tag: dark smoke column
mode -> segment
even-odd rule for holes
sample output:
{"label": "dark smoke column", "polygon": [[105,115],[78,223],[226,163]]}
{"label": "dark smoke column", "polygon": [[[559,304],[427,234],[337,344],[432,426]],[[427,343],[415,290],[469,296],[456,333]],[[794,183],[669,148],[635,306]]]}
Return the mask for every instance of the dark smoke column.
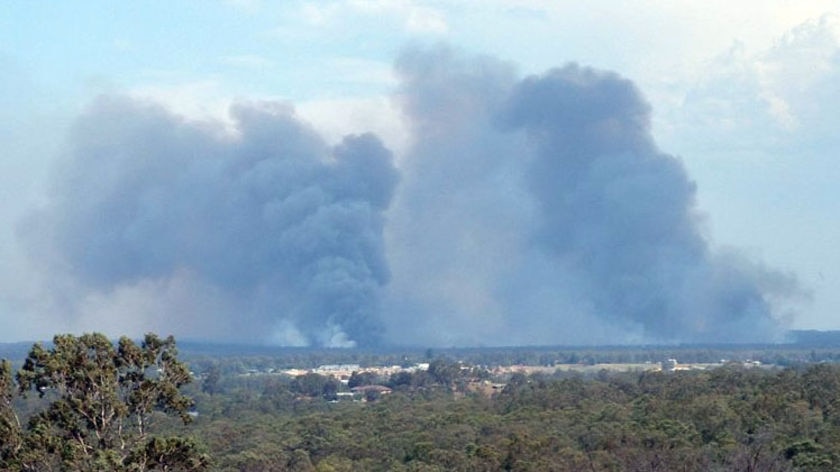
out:
{"label": "dark smoke column", "polygon": [[696,201],[696,189],[680,160],[658,149],[650,131],[650,108],[631,81],[612,73],[571,65],[522,79],[511,65],[488,56],[470,57],[446,47],[407,49],[396,63],[401,83],[397,96],[414,140],[400,163],[402,180],[389,215],[388,237],[389,259],[394,276],[387,291],[390,332],[410,342],[444,345],[592,344],[670,342],[741,342],[774,340],[782,325],[777,301],[787,301],[799,291],[793,278],[749,261],[735,252],[723,253],[713,249],[701,230]]}
{"label": "dark smoke column", "polygon": [[29,218],[20,231],[70,317],[90,318],[92,302],[113,312],[113,318],[130,317],[141,329],[174,332],[184,337],[297,345],[347,346],[378,343],[382,332],[378,293],[390,277],[383,249],[383,213],[388,206],[398,178],[391,154],[374,135],[349,136],[332,148],[296,117],[290,107],[276,103],[242,104],[231,108],[232,130],[220,124],[184,120],[155,105],[119,97],[105,97],[96,102],[78,121],[70,136],[71,148],[59,172],[50,203]]}
{"label": "dark smoke column", "polygon": [[650,109],[631,82],[616,75],[571,65],[537,77],[526,78],[514,87],[501,121],[511,129],[526,131],[534,157],[528,171],[530,188],[536,198],[543,218],[535,239],[549,256],[572,268],[585,283],[597,314],[619,323],[630,322],[642,326],[646,334],[655,341],[758,341],[772,339],[777,328],[762,280],[780,277],[733,258],[713,255],[698,228],[695,210],[695,187],[679,160],[658,150],[650,134]]}

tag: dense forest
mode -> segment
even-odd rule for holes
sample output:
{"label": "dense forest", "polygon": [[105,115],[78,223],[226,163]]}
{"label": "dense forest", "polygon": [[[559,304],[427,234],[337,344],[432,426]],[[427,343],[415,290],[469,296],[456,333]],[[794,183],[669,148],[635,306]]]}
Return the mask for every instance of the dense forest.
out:
{"label": "dense forest", "polygon": [[445,384],[438,379],[404,379],[402,384],[391,383],[393,393],[365,403],[331,403],[300,396],[293,382],[285,386],[266,380],[259,391],[255,385],[230,385],[225,394],[195,396],[204,410],[195,424],[195,431],[215,454],[217,471],[312,470],[325,471],[354,470],[500,470],[567,471],[592,470],[675,471],[742,470],[746,471],[831,470],[840,467],[840,369],[833,365],[819,364],[802,369],[766,370],[731,366],[708,371],[625,373],[602,373],[591,378],[574,375],[563,377],[513,375],[500,392],[488,396],[482,392],[470,392],[464,379],[455,377]]}
{"label": "dense forest", "polygon": [[[709,370],[612,372],[603,370],[590,374],[561,371],[551,374],[493,374],[487,369],[429,351],[379,359],[409,362],[411,357],[430,358],[426,369],[379,375],[361,368],[346,380],[310,372],[296,377],[274,373],[272,365],[289,362],[266,355],[239,357],[186,356],[194,376],[185,378],[172,341],[152,337],[137,346],[124,339],[115,348],[97,337],[79,349],[75,337],[51,348],[35,346],[13,377],[11,364],[4,363],[0,470],[71,470],[68,464],[83,464],[82,470],[350,471],[368,470],[443,471],[731,471],[819,471],[840,469],[840,367],[832,362],[789,362],[784,366],[748,367],[736,361]],[[134,428],[92,430],[99,422],[85,423],[77,413],[87,401],[99,407],[110,403],[115,416]],[[110,397],[92,395],[84,382],[101,369],[112,370]],[[96,445],[80,449],[72,440],[100,438],[101,453]],[[343,352],[360,360],[376,362],[375,354]],[[316,352],[316,361],[345,360]],[[793,357],[809,358],[828,352],[806,351]],[[141,418],[148,429],[136,431]],[[593,353],[579,353],[579,361]]]}

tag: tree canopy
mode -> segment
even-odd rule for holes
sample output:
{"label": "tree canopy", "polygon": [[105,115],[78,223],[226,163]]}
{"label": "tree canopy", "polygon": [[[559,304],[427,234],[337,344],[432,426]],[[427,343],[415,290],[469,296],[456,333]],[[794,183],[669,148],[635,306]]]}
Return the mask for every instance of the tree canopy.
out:
{"label": "tree canopy", "polygon": [[[151,428],[158,419],[174,415],[185,424],[189,423],[192,401],[180,392],[180,388],[192,380],[186,365],[178,360],[174,337],[162,338],[148,333],[139,345],[127,337],[121,338],[116,345],[104,335],[95,333],[78,336],[56,335],[50,348],[35,343],[16,375],[7,360],[0,363],[0,434],[3,440],[0,450],[0,469],[4,470],[175,471],[198,471],[207,469],[208,459],[190,437],[174,436],[163,437],[153,434]],[[37,394],[36,408],[24,415],[15,409],[16,399]]]}

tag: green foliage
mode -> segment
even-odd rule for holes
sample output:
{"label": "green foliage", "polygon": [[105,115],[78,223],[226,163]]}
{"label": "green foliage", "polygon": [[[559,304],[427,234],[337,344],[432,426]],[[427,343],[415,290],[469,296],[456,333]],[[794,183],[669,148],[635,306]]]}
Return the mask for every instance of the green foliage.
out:
{"label": "green foliage", "polygon": [[353,371],[348,381],[348,388],[352,388],[362,386],[371,385],[375,384],[378,380],[377,375],[372,372],[365,371],[359,372]]}
{"label": "green foliage", "polygon": [[[193,402],[180,392],[180,388],[191,381],[189,370],[178,360],[174,339],[148,334],[139,346],[126,337],[121,338],[116,347],[103,334],[86,334],[79,337],[68,335],[56,336],[50,349],[38,344],[33,346],[16,376],[17,393],[12,386],[11,369],[6,361],[0,369],[0,385],[2,396],[0,427],[5,438],[0,465],[3,470],[79,470],[100,471],[205,470],[208,462],[193,441],[184,438],[155,436],[149,432],[156,420],[167,414],[178,417],[185,424],[190,421],[189,411]],[[13,394],[25,395],[35,391],[41,399],[41,409],[32,414],[25,428],[21,428],[12,406]]]}
{"label": "green foliage", "polygon": [[201,384],[201,388],[203,392],[212,395],[220,392],[219,383],[222,374],[218,365],[213,365],[204,373],[204,377]]}
{"label": "green foliage", "polygon": [[[157,370],[166,357],[165,339],[147,344],[156,354],[144,354],[146,346],[118,345],[113,356],[124,359],[110,366],[106,343],[93,340],[91,349],[81,349],[73,342],[30,352],[35,367],[22,369],[17,382],[8,363],[0,364],[0,410],[2,470],[201,470],[209,468],[201,443],[214,452],[213,471],[499,471],[637,470],[642,471],[719,471],[728,470],[809,471],[840,470],[840,367],[830,363],[806,365],[790,361],[788,369],[745,368],[735,363],[708,371],[621,373],[593,369],[589,374],[564,373],[502,376],[484,384],[491,373],[449,359],[465,359],[446,352],[431,361],[428,371],[399,372],[386,379],[358,372],[350,378],[351,385],[385,384],[394,390],[370,402],[326,402],[345,388],[335,378],[314,374],[290,378],[272,372],[306,358],[296,349],[275,358],[264,353],[257,358],[200,359],[201,383],[193,387],[183,384],[168,388],[164,379],[175,367]],[[82,453],[58,425],[73,425],[89,444],[97,444],[95,430],[102,422],[89,423],[72,407],[78,403],[111,408],[131,429],[126,449],[103,448],[84,462],[62,462]],[[466,355],[484,361],[497,356],[507,363],[553,364],[574,358],[581,363],[645,361],[653,355],[642,350],[620,349],[576,351],[511,349],[498,352],[466,351]],[[318,365],[327,360],[363,364],[385,359],[407,360],[411,356],[321,350],[304,365]],[[189,402],[178,401],[182,385],[195,398],[199,415],[191,427],[198,439],[192,441],[175,422],[186,413]],[[80,392],[104,379],[119,386],[94,398],[70,395],[60,385],[71,385]],[[677,358],[717,360],[725,356],[713,350],[697,349],[681,352]],[[24,401],[16,394],[27,381],[26,391],[36,393]],[[66,361],[75,369],[52,368]],[[817,351],[813,357],[823,359],[829,354]],[[145,431],[142,441],[138,438],[140,423]],[[66,406],[49,410],[56,401]],[[795,359],[793,353],[773,353]],[[44,410],[54,415],[42,420]],[[423,359],[422,350],[412,358]]]}
{"label": "green foliage", "polygon": [[19,455],[22,444],[22,435],[20,422],[18,417],[13,408],[13,402],[15,395],[15,387],[12,372],[12,368],[11,363],[6,360],[0,360],[0,440],[0,465],[4,464],[8,467],[18,466],[17,457]]}
{"label": "green foliage", "polygon": [[290,386],[291,391],[299,395],[312,398],[321,397],[327,400],[334,400],[339,389],[339,381],[331,376],[325,376],[314,373],[309,373],[296,377],[293,381]]}
{"label": "green foliage", "polygon": [[[803,369],[769,370],[730,366],[708,371],[661,373],[600,373],[591,377],[577,376],[513,375],[505,388],[491,397],[464,393],[450,386],[466,381],[470,371],[453,362],[439,361],[432,372],[396,373],[389,381],[395,392],[368,403],[328,403],[317,399],[278,395],[283,384],[246,396],[213,395],[212,406],[223,414],[204,414],[204,402],[212,397],[200,397],[197,432],[215,453],[217,471],[345,470],[428,471],[558,471],[581,470],[697,471],[716,470],[816,471],[840,469],[839,366],[822,364]],[[323,392],[325,378],[302,377],[292,381],[288,388]]]}

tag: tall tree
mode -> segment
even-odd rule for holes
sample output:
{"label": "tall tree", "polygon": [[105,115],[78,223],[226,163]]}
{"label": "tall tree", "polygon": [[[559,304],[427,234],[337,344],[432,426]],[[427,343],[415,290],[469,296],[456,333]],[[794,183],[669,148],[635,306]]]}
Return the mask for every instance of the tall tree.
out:
{"label": "tall tree", "polygon": [[7,360],[0,360],[0,465],[8,464],[10,465],[15,464],[15,460],[21,448],[22,439],[20,422],[13,408],[13,402],[15,395],[15,389],[12,366]]}
{"label": "tall tree", "polygon": [[[173,337],[163,339],[148,333],[140,345],[125,337],[121,338],[116,346],[102,334],[86,334],[81,336],[59,335],[54,338],[52,347],[48,349],[39,344],[33,346],[16,377],[19,395],[35,392],[44,400],[44,408],[32,415],[25,428],[18,427],[20,443],[0,456],[2,470],[175,471],[198,471],[208,468],[208,459],[189,438],[154,436],[149,429],[157,412],[178,416],[186,425],[190,420],[189,411],[193,401],[180,393],[180,387],[192,380],[187,367],[177,359],[177,351]],[[0,377],[0,388],[11,382],[10,369],[4,364]],[[6,420],[8,413],[3,413],[2,427],[14,429],[16,424]],[[3,388],[3,400],[11,399],[12,388]]]}

